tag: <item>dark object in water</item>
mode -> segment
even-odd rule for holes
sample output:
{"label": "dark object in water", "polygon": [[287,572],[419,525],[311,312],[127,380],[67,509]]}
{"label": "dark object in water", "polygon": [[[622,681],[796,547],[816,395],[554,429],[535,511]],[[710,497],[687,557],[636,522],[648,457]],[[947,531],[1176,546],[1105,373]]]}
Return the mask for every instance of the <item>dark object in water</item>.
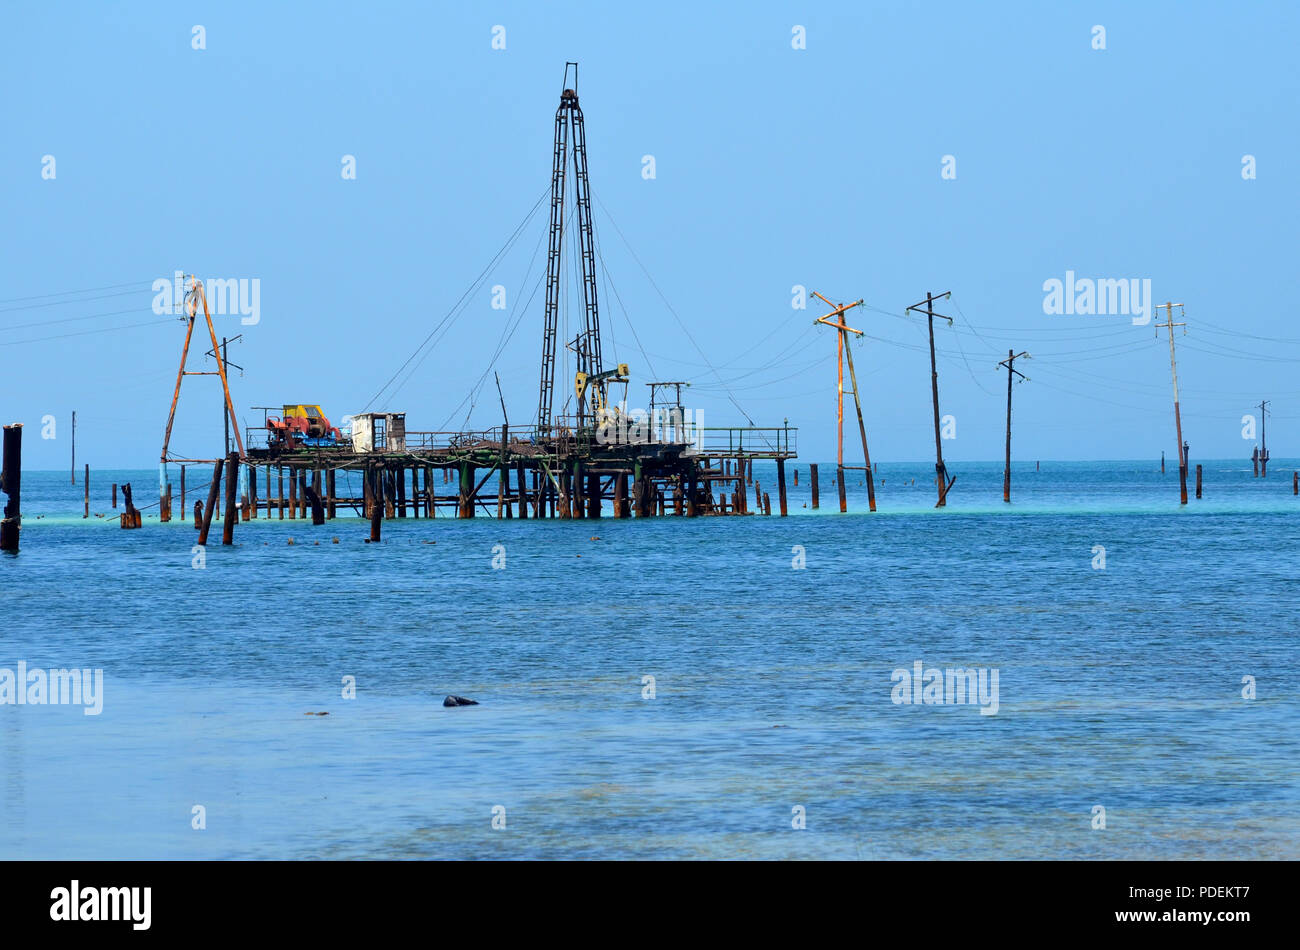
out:
{"label": "dark object in water", "polygon": [[474,705],[480,704],[474,700],[452,695],[447,695],[443,702],[443,707],[450,707]]}

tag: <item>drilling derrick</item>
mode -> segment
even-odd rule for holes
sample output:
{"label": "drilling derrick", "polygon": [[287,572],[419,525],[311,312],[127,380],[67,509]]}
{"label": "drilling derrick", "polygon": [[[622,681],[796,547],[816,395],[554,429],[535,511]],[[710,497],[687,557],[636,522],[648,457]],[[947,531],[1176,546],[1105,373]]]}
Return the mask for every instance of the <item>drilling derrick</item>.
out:
{"label": "drilling derrick", "polygon": [[[566,172],[572,154],[576,223],[582,281],[584,312],[583,328],[572,343],[580,379],[594,377],[602,373],[602,365],[592,213],[583,117],[577,94],[577,63],[567,63],[565,74],[565,83],[555,120],[550,226],[542,359],[538,415],[539,435],[548,435],[552,427],[557,322],[560,305],[562,270],[562,253],[565,225]],[[585,401],[579,398],[577,413],[579,426],[591,421]],[[574,89],[566,87],[570,65],[575,73]]]}

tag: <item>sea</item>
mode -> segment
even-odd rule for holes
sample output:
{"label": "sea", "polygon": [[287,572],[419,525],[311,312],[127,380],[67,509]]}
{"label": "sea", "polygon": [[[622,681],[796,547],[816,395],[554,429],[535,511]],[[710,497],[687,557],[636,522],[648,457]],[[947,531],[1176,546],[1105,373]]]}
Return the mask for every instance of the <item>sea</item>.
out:
{"label": "sea", "polygon": [[[1002,463],[949,463],[956,480],[945,509],[937,509],[932,462],[879,464],[876,513],[869,513],[861,471],[847,475],[848,514],[839,513],[831,463],[820,464],[820,509],[812,510],[807,461],[789,462],[789,517],[779,517],[774,463],[756,463],[755,481],[772,499],[772,516],[624,519],[576,520],[392,519],[372,545],[367,521],[345,516],[321,525],[262,517],[236,525],[233,547],[221,546],[219,525],[201,550],[189,517],[158,523],[155,471],[91,471],[91,516],[83,517],[83,473],[24,471],[21,552],[0,559],[0,858],[29,859],[1163,859],[1300,859],[1300,501],[1291,486],[1300,459],[1273,459],[1267,478],[1253,478],[1249,460],[1204,461],[1204,496],[1180,505],[1176,470],[1153,461],[1015,463],[1010,504],[1002,502]],[[103,671],[94,703],[16,702],[18,669]],[[109,486],[129,482],[145,514],[141,530],[121,530]],[[448,694],[478,703],[446,708]]]}

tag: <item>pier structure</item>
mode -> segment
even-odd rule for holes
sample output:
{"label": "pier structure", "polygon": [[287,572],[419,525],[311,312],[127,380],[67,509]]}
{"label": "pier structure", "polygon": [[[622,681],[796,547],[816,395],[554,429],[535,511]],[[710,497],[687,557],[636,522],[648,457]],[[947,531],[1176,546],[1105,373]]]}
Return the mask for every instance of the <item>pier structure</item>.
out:
{"label": "pier structure", "polygon": [[290,446],[268,443],[258,429],[247,430],[244,481],[248,489],[239,504],[244,517],[305,518],[314,504],[316,523],[333,518],[341,507],[365,518],[452,517],[595,519],[607,512],[614,517],[745,515],[770,510],[757,490],[752,505],[745,475],[757,458],[776,461],[779,512],[787,512],[785,461],[796,456],[797,428],[707,427],[681,422],[671,411],[645,425],[645,432],[632,438],[592,426],[573,428],[552,424],[544,435],[536,428],[512,430],[507,424],[478,432],[397,431],[390,418],[384,443],[373,445],[358,437],[338,446]]}

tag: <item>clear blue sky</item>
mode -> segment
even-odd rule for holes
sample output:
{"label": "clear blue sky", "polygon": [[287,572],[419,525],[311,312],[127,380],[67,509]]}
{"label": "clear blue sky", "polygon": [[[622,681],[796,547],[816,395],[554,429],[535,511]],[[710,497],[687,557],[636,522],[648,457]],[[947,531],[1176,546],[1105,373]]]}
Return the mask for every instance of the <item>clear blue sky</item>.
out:
{"label": "clear blue sky", "polygon": [[[1249,457],[1239,418],[1263,397],[1274,400],[1268,440],[1275,456],[1300,454],[1300,327],[1295,326],[1300,7],[1293,3],[705,4],[85,4],[7,4],[0,16],[0,300],[0,416],[28,424],[24,462],[33,469],[67,465],[67,416],[78,410],[78,457],[98,467],[148,467],[157,460],[183,327],[151,313],[151,282],[176,271],[261,280],[260,323],[222,317],[217,332],[245,334],[230,356],[246,370],[232,379],[238,409],[289,401],[319,402],[334,419],[362,408],[457,302],[548,186],[554,116],[565,60],[579,60],[598,236],[616,295],[602,282],[606,356],[632,364],[634,406],[650,378],[695,380],[689,400],[712,424],[755,423],[798,425],[804,458],[834,456],[834,335],[791,306],[792,285],[870,304],[850,319],[871,336],[856,350],[874,459],[927,459],[932,451],[928,359],[921,322],[893,316],[931,291],[952,290],[956,327],[939,327],[941,409],[958,420],[950,461],[1001,457],[1006,377],[994,368],[1009,346],[1034,354],[1015,396],[1018,458],[1153,458],[1174,446],[1167,342],[1124,316],[1056,316],[1043,313],[1043,282],[1053,277],[1150,278],[1155,299],[1186,303],[1188,334],[1177,336],[1185,431],[1195,457]],[[540,274],[545,208],[385,406],[406,411],[411,429],[457,428],[494,352],[513,423],[530,418],[536,406],[543,298],[516,312]],[[210,456],[220,443],[219,399],[211,377],[189,379],[173,447]],[[501,413],[490,372],[469,416],[469,426],[497,425]],[[505,285],[510,310],[492,310],[490,284]],[[58,417],[58,439],[38,438],[44,414]],[[341,178],[342,156],[356,156],[356,180]],[[1242,156],[1255,155],[1257,179],[1242,179]],[[193,25],[206,28],[206,50],[191,49]],[[1093,26],[1106,27],[1106,50],[1093,50]],[[792,49],[793,26],[806,27],[806,49]],[[944,155],[955,157],[956,179],[940,177]],[[491,48],[495,25],[505,26],[505,50]],[[55,179],[42,178],[43,156],[55,156]],[[643,156],[654,155],[656,178],[642,178]]]}

